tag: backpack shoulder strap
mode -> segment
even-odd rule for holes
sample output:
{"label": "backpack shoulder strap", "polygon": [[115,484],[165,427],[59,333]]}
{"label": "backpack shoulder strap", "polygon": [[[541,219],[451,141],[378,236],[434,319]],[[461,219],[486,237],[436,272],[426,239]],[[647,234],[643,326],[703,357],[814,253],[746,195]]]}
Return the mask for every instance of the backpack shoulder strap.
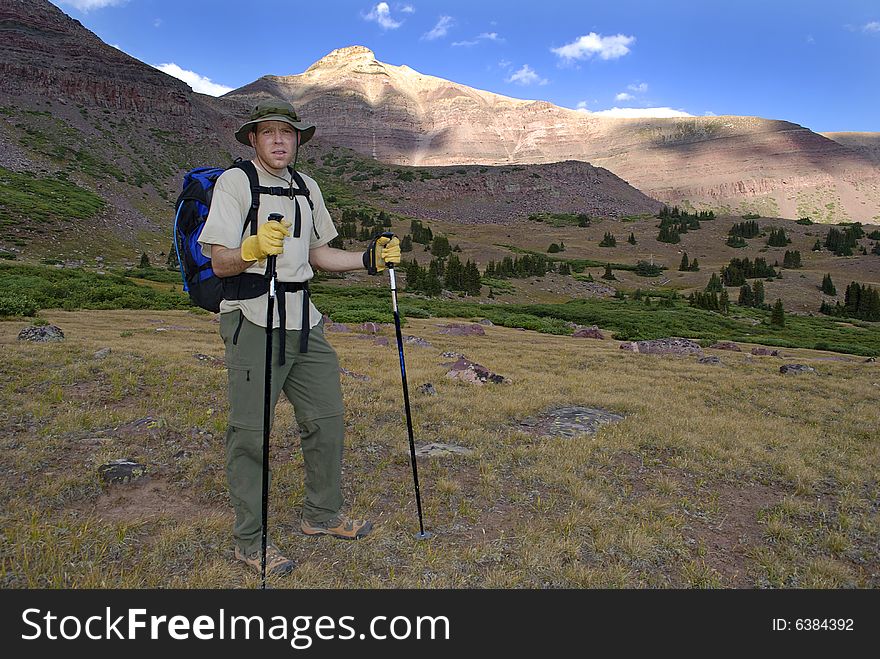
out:
{"label": "backpack shoulder strap", "polygon": [[289,166],[288,169],[294,182],[299,190],[294,193],[300,195],[305,196],[309,204],[311,210],[314,211],[314,204],[310,196],[310,190],[301,175],[294,168]]}
{"label": "backpack shoulder strap", "polygon": [[256,168],[252,162],[248,160],[237,159],[229,168],[237,168],[243,171],[246,175],[248,179],[251,192],[251,205],[242,229],[242,236],[249,225],[251,235],[257,234],[257,213],[259,208],[261,188],[258,175]]}

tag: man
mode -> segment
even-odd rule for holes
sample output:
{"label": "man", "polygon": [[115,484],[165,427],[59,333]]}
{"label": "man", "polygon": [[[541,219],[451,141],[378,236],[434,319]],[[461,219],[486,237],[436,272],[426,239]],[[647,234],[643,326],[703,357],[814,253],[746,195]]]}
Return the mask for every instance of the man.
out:
{"label": "man", "polygon": [[[268,287],[264,277],[267,256],[277,256],[278,303],[273,322],[274,331],[270,407],[272,411],[281,390],[293,404],[300,431],[305,467],[305,495],[300,526],[306,535],[356,539],[366,536],[373,526],[370,521],[350,519],[342,513],[341,470],[344,426],[337,354],[324,338],[321,316],[309,299],[307,285],[315,268],[333,273],[365,268],[373,274],[400,260],[399,239],[383,237],[373,241],[366,253],[354,253],[327,246],[337,234],[316,181],[288,167],[296,159],[298,148],[315,134],[315,126],[302,122],[290,104],[276,101],[259,104],[235,134],[238,141],[256,150],[252,162],[264,191],[274,187],[272,194],[259,194],[257,234],[243,237],[245,220],[251,207],[251,188],[246,172],[232,167],[217,179],[208,219],[199,239],[203,254],[211,257],[214,273],[224,281],[224,298],[220,308],[220,332],[225,344],[228,373],[229,418],[226,439],[226,468],[229,491],[236,517],[233,531],[236,558],[261,571],[263,417]],[[274,544],[267,544],[266,573],[287,574],[295,566]],[[266,221],[273,212],[283,216],[283,221]]]}

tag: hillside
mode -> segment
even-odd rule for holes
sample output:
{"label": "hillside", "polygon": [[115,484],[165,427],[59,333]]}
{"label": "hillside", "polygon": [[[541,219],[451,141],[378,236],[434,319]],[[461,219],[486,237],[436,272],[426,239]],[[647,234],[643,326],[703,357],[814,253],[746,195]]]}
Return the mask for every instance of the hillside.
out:
{"label": "hillside", "polygon": [[665,119],[612,119],[561,108],[542,101],[524,101],[479,90],[378,60],[372,51],[358,45],[333,51],[299,75],[265,76],[225,96],[249,102],[269,95],[290,100],[319,125],[326,139],[379,160],[407,165],[528,164],[581,160],[608,169],[649,196],[671,204],[734,213],[757,212],[794,219],[807,215],[825,222],[880,220],[880,168],[863,154],[791,122],[751,117],[724,116]]}

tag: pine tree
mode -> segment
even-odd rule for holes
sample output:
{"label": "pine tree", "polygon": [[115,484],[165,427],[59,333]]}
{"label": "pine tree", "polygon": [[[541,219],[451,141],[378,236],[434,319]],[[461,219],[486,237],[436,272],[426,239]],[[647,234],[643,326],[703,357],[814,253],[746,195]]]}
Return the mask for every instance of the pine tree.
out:
{"label": "pine tree", "polygon": [[750,285],[747,283],[741,286],[738,301],[739,306],[747,306],[749,307],[754,306],[754,294],[752,289]]}
{"label": "pine tree", "polygon": [[143,251],[140,261],[139,267],[142,268],[149,268],[150,266],[150,261],[148,255],[144,252]]}
{"label": "pine tree", "polygon": [[713,273],[710,278],[705,289],[706,292],[719,292],[723,290],[722,282],[717,273]]}
{"label": "pine tree", "polygon": [[451,254],[452,250],[448,238],[444,236],[436,236],[431,243],[431,251],[432,255],[439,258],[443,258]]}
{"label": "pine tree", "polygon": [[829,273],[824,276],[821,287],[822,292],[827,295],[834,296],[837,294],[836,289],[833,283],[830,273]]}
{"label": "pine tree", "polygon": [[610,264],[606,264],[606,268],[604,273],[602,276],[603,279],[610,280],[616,280],[616,278],[613,273]]}
{"label": "pine tree", "polygon": [[695,272],[699,271],[699,268],[698,259],[695,257],[691,263],[689,270]]}
{"label": "pine tree", "polygon": [[821,251],[822,249],[822,245],[821,240],[817,238],[817,239],[812,249],[812,251]]}
{"label": "pine tree", "polygon": [[765,290],[763,282],[760,280],[754,281],[753,288],[754,295],[753,298],[753,306],[760,307],[764,305],[765,297]]}
{"label": "pine tree", "polygon": [[784,327],[785,323],[784,310],[781,299],[778,298],[773,308],[770,321],[771,325],[778,327]]}
{"label": "pine tree", "polygon": [[687,253],[685,252],[682,257],[678,271],[689,271],[690,265]]}
{"label": "pine tree", "polygon": [[408,233],[401,241],[400,248],[402,252],[411,252],[413,248],[413,243],[412,238]]}
{"label": "pine tree", "polygon": [[603,240],[599,244],[599,246],[606,247],[616,247],[616,240],[614,236],[609,231],[604,234]]}
{"label": "pine tree", "polygon": [[633,232],[632,231],[628,239],[628,243],[632,245],[636,245],[637,243]]}
{"label": "pine tree", "polygon": [[465,267],[463,277],[463,287],[467,295],[479,296],[481,291],[481,280],[479,270],[475,262],[469,260]]}
{"label": "pine tree", "polygon": [[719,303],[720,311],[725,315],[729,314],[730,310],[730,302],[728,293],[726,289],[723,289],[719,297]]}

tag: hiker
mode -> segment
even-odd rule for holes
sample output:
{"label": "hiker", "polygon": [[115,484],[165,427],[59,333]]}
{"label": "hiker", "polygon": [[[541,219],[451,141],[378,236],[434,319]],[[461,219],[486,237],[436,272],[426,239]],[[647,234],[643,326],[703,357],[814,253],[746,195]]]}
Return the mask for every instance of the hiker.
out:
{"label": "hiker", "polygon": [[[226,469],[229,493],[235,511],[234,536],[236,558],[261,571],[261,506],[264,393],[267,335],[268,283],[265,277],[267,257],[276,256],[277,296],[269,405],[272,414],[281,390],[293,405],[300,432],[305,471],[305,495],[300,523],[303,533],[310,536],[326,535],[346,539],[362,538],[372,530],[372,522],[347,517],[342,511],[341,471],[344,425],[338,357],[324,337],[322,315],[309,300],[308,284],[314,268],[335,273],[367,268],[371,275],[401,261],[398,238],[386,236],[375,239],[365,253],[345,251],[327,246],[337,234],[317,183],[289,166],[296,161],[298,148],[314,136],[315,126],[301,121],[293,107],[283,101],[260,102],[235,134],[236,140],[255,149],[254,164],[262,189],[275,188],[274,192],[259,195],[257,232],[243,239],[243,227],[253,200],[247,174],[239,167],[230,168],[217,179],[208,217],[199,240],[203,254],[211,258],[215,274],[222,279],[224,298],[220,306],[220,332],[225,344],[228,373],[229,416],[226,437]],[[286,574],[296,566],[270,541],[267,548],[266,573]],[[282,221],[266,221],[274,212],[284,217]]]}

